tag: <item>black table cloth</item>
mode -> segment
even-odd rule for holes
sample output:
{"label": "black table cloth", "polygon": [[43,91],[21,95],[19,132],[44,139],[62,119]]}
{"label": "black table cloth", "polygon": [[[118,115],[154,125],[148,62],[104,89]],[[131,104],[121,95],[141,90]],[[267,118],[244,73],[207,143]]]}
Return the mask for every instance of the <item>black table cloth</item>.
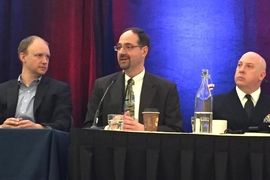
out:
{"label": "black table cloth", "polygon": [[178,133],[145,133],[108,131],[100,130],[78,129],[72,129],[70,133],[70,144],[68,158],[68,171],[70,180],[86,180],[90,179],[101,180],[175,180],[262,180],[270,180],[270,136],[267,134],[257,137],[242,135],[235,136],[229,135],[211,135]]}

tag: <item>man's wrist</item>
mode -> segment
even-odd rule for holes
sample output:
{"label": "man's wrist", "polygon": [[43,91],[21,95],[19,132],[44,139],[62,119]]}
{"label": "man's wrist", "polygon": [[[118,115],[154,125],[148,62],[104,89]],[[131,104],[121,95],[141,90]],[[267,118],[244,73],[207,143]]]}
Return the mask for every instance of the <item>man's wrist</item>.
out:
{"label": "man's wrist", "polygon": [[51,126],[43,125],[42,125],[44,129],[52,129],[52,127]]}

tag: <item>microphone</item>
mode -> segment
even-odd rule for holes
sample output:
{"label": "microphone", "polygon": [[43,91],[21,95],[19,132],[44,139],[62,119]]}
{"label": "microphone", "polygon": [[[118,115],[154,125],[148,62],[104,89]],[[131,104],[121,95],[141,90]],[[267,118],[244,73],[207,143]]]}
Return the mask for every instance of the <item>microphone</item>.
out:
{"label": "microphone", "polygon": [[248,132],[259,132],[260,130],[259,131],[259,126],[251,126],[249,127],[248,128]]}
{"label": "microphone", "polygon": [[270,128],[269,123],[261,123],[257,126],[253,126],[249,127],[249,132],[268,132],[269,133],[270,132]]}
{"label": "microphone", "polygon": [[245,131],[241,129],[239,130],[235,130],[227,129],[223,132],[226,134],[244,134],[245,132]]}
{"label": "microphone", "polygon": [[270,125],[269,125],[266,123],[261,123],[257,126],[249,126],[247,130],[245,130],[239,129],[241,130],[236,130],[226,129],[224,133],[227,134],[244,134],[246,132],[269,132],[270,130]]}
{"label": "microphone", "polygon": [[112,85],[113,84],[114,84],[116,80],[112,80],[112,81],[106,89],[98,105],[97,109],[95,113],[94,120],[92,126],[89,128],[92,129],[99,130],[98,126],[97,128],[99,113],[100,107],[103,101],[103,100],[105,97],[108,91]]}

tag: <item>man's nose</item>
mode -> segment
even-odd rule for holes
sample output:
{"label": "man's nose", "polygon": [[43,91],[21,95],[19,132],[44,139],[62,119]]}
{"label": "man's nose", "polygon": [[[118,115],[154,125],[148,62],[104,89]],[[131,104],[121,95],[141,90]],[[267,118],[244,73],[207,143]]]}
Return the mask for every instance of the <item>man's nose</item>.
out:
{"label": "man's nose", "polygon": [[44,63],[44,64],[49,62],[49,58],[45,56],[42,58],[42,63]]}
{"label": "man's nose", "polygon": [[243,66],[239,67],[239,72],[244,72],[245,68],[246,67]]}

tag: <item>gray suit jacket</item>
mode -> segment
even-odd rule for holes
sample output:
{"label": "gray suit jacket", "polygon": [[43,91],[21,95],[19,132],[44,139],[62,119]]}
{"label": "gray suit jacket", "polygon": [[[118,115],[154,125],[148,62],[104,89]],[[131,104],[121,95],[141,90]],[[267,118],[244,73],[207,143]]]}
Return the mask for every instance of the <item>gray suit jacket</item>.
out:
{"label": "gray suit jacket", "polygon": [[[144,78],[142,87],[140,103],[139,112],[139,122],[143,124],[142,113],[145,108],[157,108],[160,113],[159,118],[159,122],[158,131],[182,131],[182,119],[180,111],[180,104],[177,89],[175,84],[167,80],[157,76],[150,74],[146,72]],[[101,99],[106,89],[112,81],[116,81],[110,88],[103,101],[101,105],[98,126],[105,126],[108,124],[107,119],[107,114],[113,113],[115,114],[119,114],[123,113],[124,93],[124,76],[122,72],[119,72],[97,79],[94,86],[90,100],[88,104],[88,111],[84,123],[84,127],[89,127],[92,125],[96,110]]]}
{"label": "gray suit jacket", "polygon": [[260,126],[261,130],[268,131],[270,130],[268,126],[268,124],[263,123],[263,119],[270,113],[270,96],[262,92],[261,93],[257,103],[251,113],[251,117],[249,118],[244,109],[242,105],[236,92],[235,88],[228,93],[214,96],[213,101],[213,119],[223,119],[227,120],[228,126],[227,124],[228,129],[237,130],[243,130],[247,131],[251,126]]}
{"label": "gray suit jacket", "polygon": [[[63,82],[47,77],[43,76],[37,88],[34,103],[34,114],[36,122],[42,125],[46,125],[50,126],[54,129],[65,131],[69,131],[71,124],[71,115],[72,109],[71,94],[69,85]],[[0,85],[0,124],[2,124],[7,118],[15,116],[18,98],[19,87],[17,79],[14,79],[1,84]]]}

